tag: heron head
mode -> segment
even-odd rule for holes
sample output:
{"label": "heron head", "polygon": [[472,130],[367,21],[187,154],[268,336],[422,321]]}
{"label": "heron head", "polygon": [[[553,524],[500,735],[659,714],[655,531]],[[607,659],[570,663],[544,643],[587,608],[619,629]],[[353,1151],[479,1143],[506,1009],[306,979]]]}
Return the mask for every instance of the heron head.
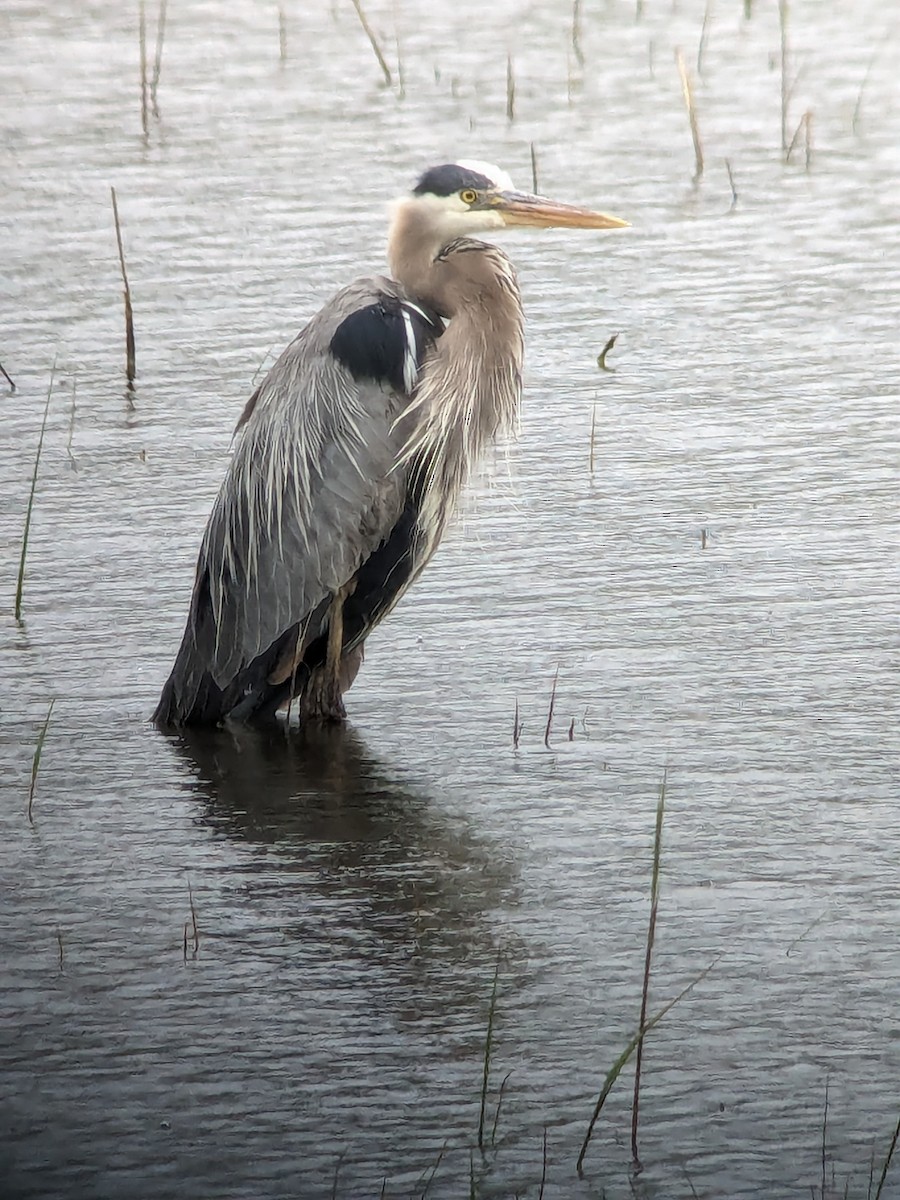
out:
{"label": "heron head", "polygon": [[516,226],[608,229],[626,227],[628,222],[603,213],[516,190],[509,176],[493,164],[466,160],[430,168],[422,175],[413,191],[411,201],[427,215],[442,239]]}

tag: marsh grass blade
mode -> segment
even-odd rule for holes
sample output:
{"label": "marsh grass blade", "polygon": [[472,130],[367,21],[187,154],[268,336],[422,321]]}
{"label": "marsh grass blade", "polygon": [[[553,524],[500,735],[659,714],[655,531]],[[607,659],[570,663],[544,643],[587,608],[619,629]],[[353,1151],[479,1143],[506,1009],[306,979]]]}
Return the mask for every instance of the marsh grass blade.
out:
{"label": "marsh grass blade", "polygon": [[53,361],[35,458],[26,512],[15,597],[14,614],[17,622],[21,622],[22,602],[27,552],[35,494],[43,443],[56,369],[56,357]]}
{"label": "marsh grass blade", "polygon": [[338,1188],[339,1176],[343,1161],[346,1154],[346,1150],[342,1150],[338,1156],[335,1166],[332,1190],[332,1200],[337,1200],[338,1194]]}
{"label": "marsh grass blade", "polygon": [[824,1200],[826,1194],[827,1154],[827,1133],[829,1098],[829,1086],[830,1080],[826,1075],[825,1087],[822,1130],[821,1149],[821,1192],[822,1200]]}
{"label": "marsh grass blade", "polygon": [[424,1182],[420,1196],[420,1200],[426,1200],[428,1192],[444,1157],[447,1147],[447,1141],[445,1140],[432,1167],[430,1172]]}
{"label": "marsh grass blade", "polygon": [[506,115],[509,122],[513,121],[515,117],[515,94],[516,94],[514,65],[512,55],[508,53],[507,58],[506,81]]}
{"label": "marsh grass blade", "polygon": [[66,445],[66,453],[70,461],[72,468],[77,472],[78,468],[77,461],[72,450],[72,445],[74,434],[76,411],[76,395],[77,387],[76,382],[73,378],[72,385],[72,398],[70,412],[70,418],[68,434]]}
{"label": "marsh grass blade", "polygon": [[607,1098],[622,1070],[629,1060],[641,1038],[653,1029],[666,1015],[670,1010],[686,996],[710,973],[721,957],[717,956],[712,963],[687,984],[682,990],[647,1021],[642,1031],[638,1030],[629,1041],[608,1072],[593,1111],[576,1165],[577,1172],[581,1175],[584,1161],[594,1128]]}
{"label": "marsh grass blade", "polygon": [[498,1092],[498,1098],[493,1121],[491,1133],[491,1147],[496,1146],[496,1137],[506,1086],[513,1071],[509,1071],[502,1079]]}
{"label": "marsh grass blade", "polygon": [[738,204],[738,194],[736,189],[735,180],[730,160],[726,158],[724,161],[727,173],[732,196],[731,207],[732,212]]}
{"label": "marsh grass blade", "polygon": [[6,380],[9,385],[11,391],[15,392],[17,387],[1,363],[0,364],[0,372]]}
{"label": "marsh grass blade", "polygon": [[27,812],[28,823],[33,827],[33,804],[38,774],[45,741],[49,727],[55,702],[55,697],[50,702],[46,716],[38,736],[33,758]]}
{"label": "marsh grass blade", "polygon": [[500,964],[500,952],[498,952],[489,1007],[483,1059],[482,1085],[477,1140],[478,1150],[484,1150],[484,1131],[492,1049]]}
{"label": "marsh grass blade", "polygon": [[658,911],[661,848],[666,789],[666,771],[660,785],[656,813],[651,884],[651,901],[646,944],[639,1027],[639,1037],[636,1048],[635,1072],[632,1109],[631,1142],[632,1157],[635,1167],[639,1168],[638,1137],[640,1090],[644,1038],[653,950]]}
{"label": "marsh grass blade", "polygon": [[876,1190],[874,1200],[881,1200],[883,1191],[891,1163],[900,1135],[900,1117],[895,1127]]}

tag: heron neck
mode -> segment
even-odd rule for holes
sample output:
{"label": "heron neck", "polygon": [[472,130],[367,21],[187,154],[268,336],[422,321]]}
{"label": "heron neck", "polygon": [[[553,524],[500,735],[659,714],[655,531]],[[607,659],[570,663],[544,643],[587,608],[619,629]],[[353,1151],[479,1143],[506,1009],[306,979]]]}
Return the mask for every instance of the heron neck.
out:
{"label": "heron neck", "polygon": [[442,247],[444,239],[439,236],[432,221],[414,205],[401,202],[396,208],[389,232],[388,245],[388,259],[392,276],[413,295],[428,303],[443,315],[450,317],[452,313],[445,311],[446,301],[440,303],[435,293],[434,262]]}

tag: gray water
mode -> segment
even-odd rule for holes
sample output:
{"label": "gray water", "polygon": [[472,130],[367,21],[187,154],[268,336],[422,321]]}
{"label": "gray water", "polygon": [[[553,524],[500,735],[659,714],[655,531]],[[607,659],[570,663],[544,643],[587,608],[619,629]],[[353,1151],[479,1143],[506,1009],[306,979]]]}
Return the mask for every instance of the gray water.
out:
{"label": "gray water", "polygon": [[[876,1182],[900,1108],[898,469],[899,129],[897,9],[875,1],[791,4],[788,137],[811,109],[812,154],[781,155],[780,33],[773,5],[712,5],[699,77],[700,1],[584,4],[577,62],[569,3],[369,1],[369,19],[404,81],[388,90],[351,4],[284,5],[285,58],[275,3],[169,3],[157,117],[141,133],[136,5],[5,2],[0,13],[2,362],[18,387],[0,400],[2,871],[2,1196],[75,1197],[529,1197],[554,1197],[800,1197],[867,1193],[873,1159]],[[346,730],[290,739],[217,734],[167,740],[147,722],[180,638],[201,531],[227,461],[231,428],[258,374],[315,308],[352,275],[382,268],[386,202],[428,165],[456,156],[495,160],[529,187],[534,143],[541,190],[631,219],[630,231],[509,236],[530,320],[521,436],[472,487],[463,516],[425,576],[371,641]],[[641,1107],[641,1174],[630,1176],[631,1067],[613,1088],[578,1180],[574,1163],[603,1079],[638,1024],[656,802],[664,770],[667,800],[651,1012],[715,964],[646,1038]],[[110,185],[116,186],[135,310],[138,383],[128,394]],[[22,625],[11,613],[31,473],[51,373],[52,391],[29,545]],[[699,183],[673,55],[679,45],[694,73],[707,170]],[[485,1153],[475,1148],[490,990],[499,964]],[[33,751],[51,699],[53,710],[27,821]],[[516,64],[515,120],[506,120],[506,51]],[[611,333],[621,334],[603,374],[595,358]],[[544,745],[551,682],[559,670],[553,727]],[[900,1197],[900,1162],[881,1195]],[[148,3],[149,56],[154,52],[156,6]]]}

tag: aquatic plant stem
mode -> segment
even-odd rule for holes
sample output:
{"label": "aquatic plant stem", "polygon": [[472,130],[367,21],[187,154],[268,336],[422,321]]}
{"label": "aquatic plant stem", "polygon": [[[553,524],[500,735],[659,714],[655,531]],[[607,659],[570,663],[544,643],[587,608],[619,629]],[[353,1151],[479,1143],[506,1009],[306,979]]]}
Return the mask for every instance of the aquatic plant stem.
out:
{"label": "aquatic plant stem", "polygon": [[632,1111],[631,1137],[632,1162],[639,1167],[638,1137],[640,1090],[645,1025],[648,1002],[652,955],[658,911],[662,827],[665,807],[666,775],[665,771],[660,785],[656,814],[651,885],[651,900],[646,945],[639,1027],[639,1039],[637,1043]]}
{"label": "aquatic plant stem", "polygon": [[[55,702],[55,697],[50,702],[46,716],[39,734],[33,758],[27,813],[28,822],[33,828],[33,803],[38,773],[44,745],[48,730]],[[62,951],[60,942],[60,964],[62,959]]]}
{"label": "aquatic plant stem", "polygon": [[14,613],[16,621],[21,621],[22,601],[26,560],[32,514],[40,461],[56,367],[56,357],[54,357],[50,377],[34,464],[25,521],[17,582]]}
{"label": "aquatic plant stem", "polygon": [[481,1097],[477,1141],[479,1150],[484,1150],[484,1130],[493,1038],[493,1030],[496,1007],[500,961],[500,954],[498,950],[488,1015],[488,1019],[484,1050]]}

